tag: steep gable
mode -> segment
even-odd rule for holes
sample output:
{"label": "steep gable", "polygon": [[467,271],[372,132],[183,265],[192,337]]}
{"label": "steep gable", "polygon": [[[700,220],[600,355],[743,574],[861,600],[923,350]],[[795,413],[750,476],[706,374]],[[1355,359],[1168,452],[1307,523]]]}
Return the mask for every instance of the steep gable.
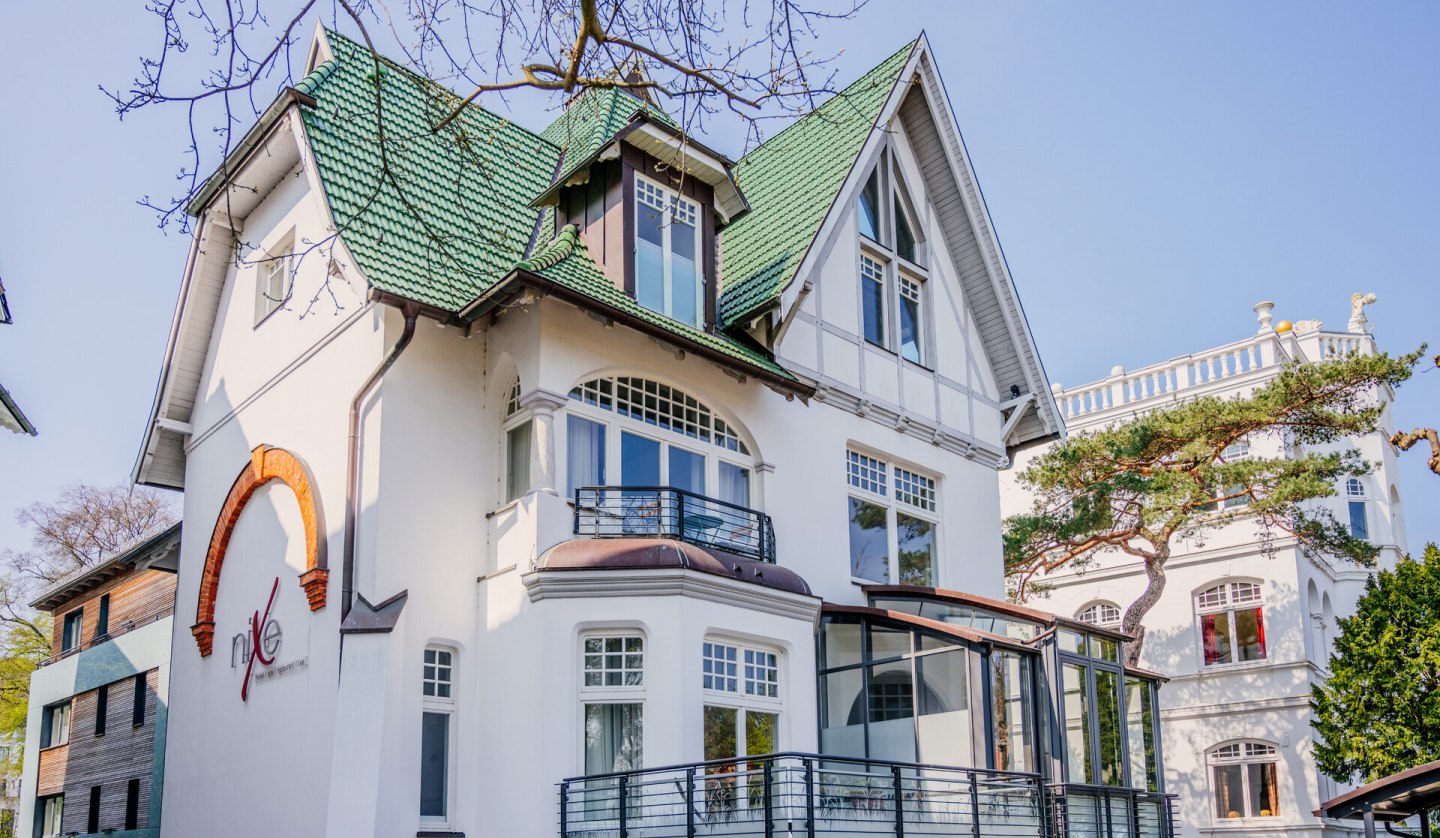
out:
{"label": "steep gable", "polygon": [[907,64],[918,42],[911,42],[808,115],[801,118],[736,162],[735,175],[751,206],[751,212],[724,230],[721,240],[722,279],[720,313],[722,320],[732,324],[776,297],[793,280],[893,90],[903,67]]}

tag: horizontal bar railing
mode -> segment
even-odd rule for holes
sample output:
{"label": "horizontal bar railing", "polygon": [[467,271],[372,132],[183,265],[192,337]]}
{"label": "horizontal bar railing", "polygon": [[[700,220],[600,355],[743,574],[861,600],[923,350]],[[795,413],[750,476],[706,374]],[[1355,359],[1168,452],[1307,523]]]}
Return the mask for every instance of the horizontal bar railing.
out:
{"label": "horizontal bar railing", "polygon": [[1050,816],[1055,838],[1171,838],[1175,834],[1174,795],[1120,787],[1073,784],[1058,784],[1047,787],[1047,796],[1050,803]]}
{"label": "horizontal bar railing", "polygon": [[94,637],[89,641],[75,645],[58,654],[41,660],[36,667],[44,667],[84,651],[102,644],[127,633],[173,615],[175,609],[171,606],[156,612],[119,623],[114,629]]}
{"label": "horizontal bar railing", "polygon": [[802,835],[989,836],[996,838],[1046,838],[1043,789],[1039,775],[802,754],[775,754],[567,779],[560,784],[560,838],[693,838],[697,836],[798,836]]}
{"label": "horizontal bar railing", "polygon": [[770,516],[756,510],[671,487],[635,487],[591,486],[575,489],[574,533],[578,536],[602,537],[662,537],[679,539],[702,547],[721,550],[765,562],[775,563],[775,538]]}

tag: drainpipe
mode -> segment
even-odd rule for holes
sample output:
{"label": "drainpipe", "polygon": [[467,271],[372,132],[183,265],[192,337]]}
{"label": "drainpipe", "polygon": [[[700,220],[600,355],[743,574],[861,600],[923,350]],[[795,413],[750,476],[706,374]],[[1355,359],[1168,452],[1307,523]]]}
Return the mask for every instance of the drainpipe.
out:
{"label": "drainpipe", "polygon": [[349,424],[346,500],[345,504],[342,576],[341,620],[342,624],[350,612],[355,592],[354,587],[355,536],[359,488],[359,462],[362,450],[362,440],[360,432],[360,415],[362,403],[378,384],[388,370],[398,359],[412,340],[419,314],[419,305],[407,302],[402,308],[404,329],[389,353],[356,393],[350,409]]}

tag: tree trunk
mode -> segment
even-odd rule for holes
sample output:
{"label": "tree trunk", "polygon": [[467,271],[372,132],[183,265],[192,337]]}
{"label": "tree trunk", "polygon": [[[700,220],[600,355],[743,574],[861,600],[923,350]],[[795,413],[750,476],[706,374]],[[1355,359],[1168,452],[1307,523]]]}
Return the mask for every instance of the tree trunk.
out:
{"label": "tree trunk", "polygon": [[1137,666],[1145,635],[1145,628],[1142,622],[1146,615],[1160,599],[1166,584],[1164,565],[1170,554],[1170,548],[1168,542],[1157,548],[1153,554],[1145,558],[1144,565],[1148,581],[1145,591],[1127,608],[1122,623],[1122,630],[1136,639],[1127,645],[1126,666]]}

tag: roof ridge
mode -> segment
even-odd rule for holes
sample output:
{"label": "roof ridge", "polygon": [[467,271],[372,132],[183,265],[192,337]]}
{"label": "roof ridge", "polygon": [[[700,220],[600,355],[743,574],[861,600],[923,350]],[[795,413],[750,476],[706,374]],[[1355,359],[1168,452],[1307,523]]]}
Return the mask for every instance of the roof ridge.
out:
{"label": "roof ridge", "polygon": [[567,224],[557,234],[555,238],[540,246],[532,256],[516,263],[515,269],[531,271],[540,271],[558,264],[573,253],[577,247],[584,248],[584,243],[580,241],[578,227],[574,224]]}

